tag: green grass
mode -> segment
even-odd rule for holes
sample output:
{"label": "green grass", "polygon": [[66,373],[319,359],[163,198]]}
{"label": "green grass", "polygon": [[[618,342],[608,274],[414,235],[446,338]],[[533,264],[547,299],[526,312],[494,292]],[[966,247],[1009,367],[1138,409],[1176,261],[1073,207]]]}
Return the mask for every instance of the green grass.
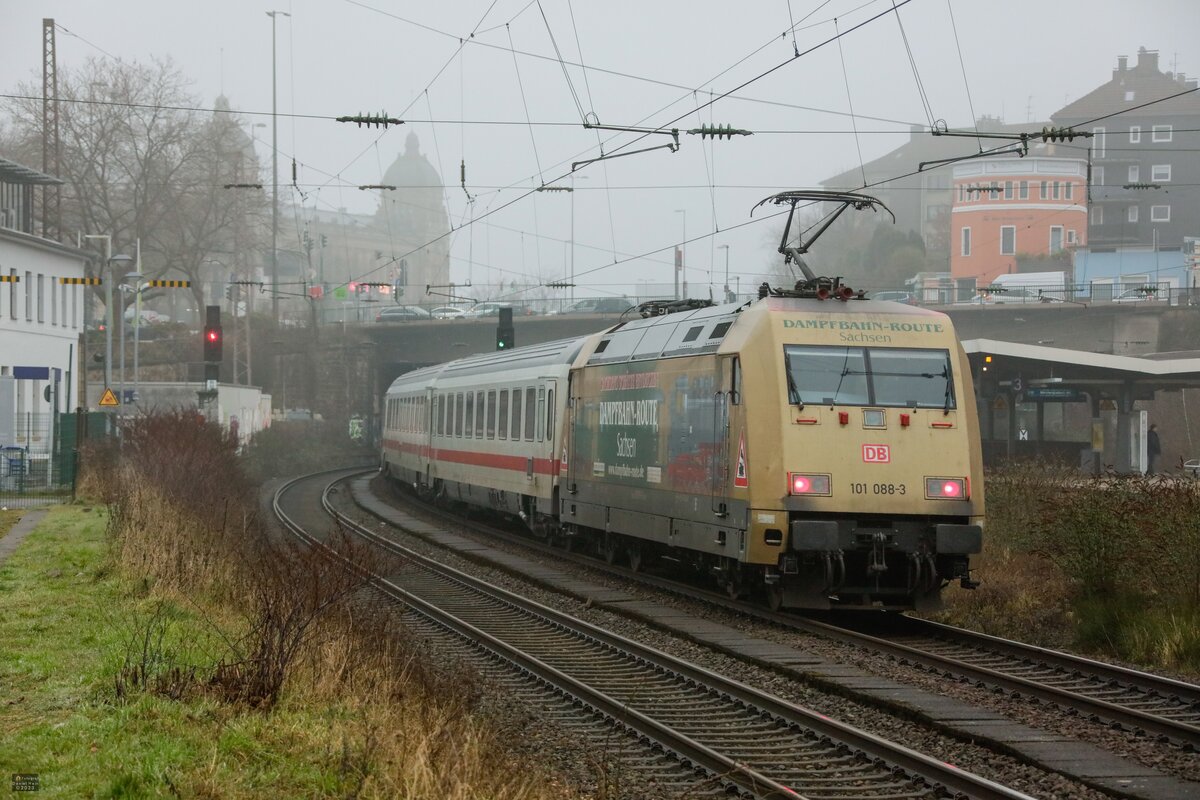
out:
{"label": "green grass", "polygon": [[8,510],[0,511],[0,538],[1,540],[19,520],[24,512],[22,509],[10,509]]}
{"label": "green grass", "polygon": [[310,667],[299,666],[295,683],[268,712],[225,700],[203,680],[212,671],[201,668],[179,700],[132,686],[128,665],[131,659],[155,675],[176,666],[211,666],[225,650],[217,625],[231,637],[246,623],[235,611],[212,604],[201,610],[140,578],[121,573],[110,560],[104,509],[68,506],[53,508],[0,570],[0,780],[12,773],[36,773],[40,779],[40,798],[113,798],[404,797],[416,800],[462,800],[485,796],[509,800],[545,800],[571,794],[549,780],[539,765],[511,760],[501,740],[464,711],[462,688],[455,680],[432,690],[397,673],[397,661],[382,655],[347,685],[333,678],[321,658],[342,667],[362,663],[359,650],[344,650],[345,639],[324,639]]}
{"label": "green grass", "polygon": [[[17,772],[40,774],[42,797],[146,797],[182,795],[196,797],[309,796],[338,791],[337,758],[328,755],[330,726],[308,709],[286,704],[270,717],[221,704],[199,695],[181,702],[138,691],[118,701],[114,685],[131,635],[159,602],[148,597],[144,585],[122,579],[109,568],[103,534],[106,518],[101,510],[62,507],[54,509],[0,570],[0,742],[0,776]],[[190,611],[171,606],[164,648],[176,662],[199,658],[214,645]]]}

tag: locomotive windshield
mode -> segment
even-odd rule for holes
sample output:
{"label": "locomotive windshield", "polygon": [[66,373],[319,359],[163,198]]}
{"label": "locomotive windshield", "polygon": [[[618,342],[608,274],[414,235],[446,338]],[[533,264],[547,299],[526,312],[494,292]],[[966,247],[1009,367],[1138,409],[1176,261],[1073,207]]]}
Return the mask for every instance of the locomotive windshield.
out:
{"label": "locomotive windshield", "polygon": [[793,405],[862,405],[951,409],[956,408],[949,354],[945,349],[878,348],[787,345],[784,350],[789,403]]}

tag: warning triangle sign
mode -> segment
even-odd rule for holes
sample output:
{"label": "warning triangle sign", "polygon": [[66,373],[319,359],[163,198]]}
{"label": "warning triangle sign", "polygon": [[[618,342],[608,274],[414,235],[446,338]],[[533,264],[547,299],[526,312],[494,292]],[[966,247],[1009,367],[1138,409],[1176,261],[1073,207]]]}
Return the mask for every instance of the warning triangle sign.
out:
{"label": "warning triangle sign", "polygon": [[746,454],[744,431],[740,434],[739,441],[739,445],[737,462],[733,484],[735,488],[748,488],[748,476]]}
{"label": "warning triangle sign", "polygon": [[106,387],[98,404],[103,407],[107,406],[114,407],[119,405],[119,402],[115,394],[112,389]]}

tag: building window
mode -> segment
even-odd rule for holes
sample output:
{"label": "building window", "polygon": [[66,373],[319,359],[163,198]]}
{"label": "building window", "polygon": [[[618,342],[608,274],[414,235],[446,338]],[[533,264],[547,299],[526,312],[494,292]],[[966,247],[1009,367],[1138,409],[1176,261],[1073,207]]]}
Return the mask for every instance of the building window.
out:
{"label": "building window", "polygon": [[1056,200],[1060,199],[1061,185],[1059,181],[1054,181],[1052,185],[1052,197]]}
{"label": "building window", "polygon": [[71,326],[77,330],[80,326],[80,319],[78,303],[81,290],[79,286],[73,286],[71,290]]}
{"label": "building window", "polygon": [[51,275],[50,284],[50,302],[51,324],[56,326],[58,323],[58,300],[57,283]]}
{"label": "building window", "polygon": [[1139,165],[1131,165],[1128,169],[1128,183],[1137,183],[1140,179],[1140,169]]}
{"label": "building window", "polygon": [[1013,199],[1014,195],[1014,189],[1012,181],[1006,181],[1004,185],[1004,199],[1009,200]]}
{"label": "building window", "polygon": [[1152,128],[1152,141],[1156,143],[1171,142],[1173,138],[1173,129],[1172,125],[1154,125]]}
{"label": "building window", "polygon": [[1050,226],[1049,253],[1055,253],[1063,249],[1063,226]]}
{"label": "building window", "polygon": [[1000,197],[1000,188],[998,184],[994,183],[990,186],[990,200],[998,200]]}
{"label": "building window", "polygon": [[963,227],[961,230],[961,256],[971,256],[971,227]]}
{"label": "building window", "polygon": [[1097,127],[1093,129],[1093,156],[1096,158],[1105,158],[1106,154],[1106,128],[1102,127]]}
{"label": "building window", "polygon": [[1104,167],[1093,167],[1092,172],[1092,186],[1102,186],[1105,182],[1105,176]]}
{"label": "building window", "polygon": [[1019,199],[1023,200],[1027,200],[1029,197],[1029,186],[1028,181],[1022,180],[1019,184]]}
{"label": "building window", "polygon": [[1015,255],[1016,249],[1016,230],[1015,226],[1001,226],[1001,236],[1000,251],[1002,255]]}
{"label": "building window", "polygon": [[1068,201],[1073,199],[1073,182],[1069,181],[1064,183],[1065,189],[1065,197]]}
{"label": "building window", "polygon": [[1047,181],[1040,181],[1040,199],[1044,200],[1048,198],[1048,185]]}
{"label": "building window", "polygon": [[1151,222],[1170,222],[1170,205],[1155,205],[1151,207]]}
{"label": "building window", "polygon": [[1127,222],[1134,223],[1138,222],[1139,214],[1139,207],[1136,205],[1132,205],[1128,207],[1127,216]]}
{"label": "building window", "polygon": [[1141,139],[1141,126],[1130,126],[1129,131],[1129,143],[1140,143]]}
{"label": "building window", "polygon": [[1154,182],[1171,182],[1172,165],[1166,164],[1164,165],[1153,165],[1151,169],[1151,180]]}
{"label": "building window", "polygon": [[17,271],[14,267],[9,269],[9,277],[13,280],[8,283],[9,297],[9,317],[16,320],[18,315],[17,289],[19,284],[15,282],[17,275]]}
{"label": "building window", "polygon": [[1097,205],[1092,207],[1091,218],[1091,224],[1097,226],[1102,225],[1104,221],[1103,216],[1103,206]]}
{"label": "building window", "polygon": [[31,271],[26,271],[24,279],[25,317],[26,321],[33,321],[33,275]]}
{"label": "building window", "polygon": [[1067,245],[1073,245],[1076,243],[1077,239],[1076,231],[1073,229],[1068,229],[1067,234]]}
{"label": "building window", "polygon": [[45,278],[44,274],[37,274],[37,296],[36,300],[37,314],[37,321],[44,324],[45,318]]}

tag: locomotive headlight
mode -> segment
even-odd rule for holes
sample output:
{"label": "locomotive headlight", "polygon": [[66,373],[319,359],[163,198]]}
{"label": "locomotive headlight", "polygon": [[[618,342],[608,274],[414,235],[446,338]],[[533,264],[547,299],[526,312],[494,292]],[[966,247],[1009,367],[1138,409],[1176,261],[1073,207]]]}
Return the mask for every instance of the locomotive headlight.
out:
{"label": "locomotive headlight", "polygon": [[967,479],[961,478],[927,477],[925,481],[925,495],[927,499],[941,499],[954,500],[967,499],[969,495],[969,483]]}
{"label": "locomotive headlight", "polygon": [[827,474],[814,474],[788,473],[789,494],[796,495],[810,495],[829,496],[831,492],[831,476]]}

